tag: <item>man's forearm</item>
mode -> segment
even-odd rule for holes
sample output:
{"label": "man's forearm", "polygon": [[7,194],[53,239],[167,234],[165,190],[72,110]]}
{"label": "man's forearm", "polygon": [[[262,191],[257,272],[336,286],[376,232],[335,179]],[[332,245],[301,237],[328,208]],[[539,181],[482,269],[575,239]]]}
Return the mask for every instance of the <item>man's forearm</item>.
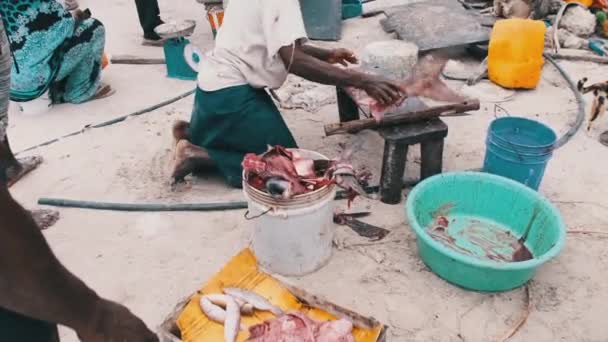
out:
{"label": "man's forearm", "polygon": [[329,59],[331,55],[331,50],[325,49],[311,45],[307,44],[302,44],[300,47],[301,51],[322,61],[323,61],[327,62]]}
{"label": "man's forearm", "polygon": [[[361,87],[364,80],[363,74],[359,72],[354,71],[337,67],[333,65],[311,56],[298,49],[293,50],[289,46],[280,52],[284,61],[287,61],[285,65],[291,63],[290,72],[296,75],[311,81],[323,84],[341,86],[346,86]],[[294,53],[293,62],[291,62],[291,55],[292,51]]]}
{"label": "man's forearm", "polygon": [[21,206],[12,199],[5,185],[0,182],[0,307],[37,319],[60,324],[76,329],[83,329],[95,313],[96,308],[99,298],[95,292],[89,288],[80,280],[63,267],[54,255],[32,218]]}

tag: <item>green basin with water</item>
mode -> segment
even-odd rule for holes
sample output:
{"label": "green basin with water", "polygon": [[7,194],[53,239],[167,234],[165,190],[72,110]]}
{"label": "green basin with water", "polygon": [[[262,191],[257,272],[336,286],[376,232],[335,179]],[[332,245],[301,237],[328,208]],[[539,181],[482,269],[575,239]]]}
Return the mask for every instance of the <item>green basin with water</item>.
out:
{"label": "green basin with water", "polygon": [[[417,185],[408,196],[406,211],[409,222],[417,237],[418,252],[422,260],[434,273],[451,283],[470,290],[493,292],[510,290],[524,285],[533,277],[540,266],[557,256],[564,246],[566,233],[565,226],[558,210],[545,198],[522,184],[500,176],[475,172],[457,172],[434,176]],[[525,244],[534,257],[530,260],[515,262],[512,257],[520,245],[519,240],[529,226],[530,232]]]}

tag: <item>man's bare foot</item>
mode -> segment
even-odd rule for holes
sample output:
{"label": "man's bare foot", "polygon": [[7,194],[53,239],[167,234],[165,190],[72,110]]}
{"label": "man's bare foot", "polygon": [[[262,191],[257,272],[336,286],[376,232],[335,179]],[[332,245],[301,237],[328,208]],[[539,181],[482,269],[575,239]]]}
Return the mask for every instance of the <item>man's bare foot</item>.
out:
{"label": "man's bare foot", "polygon": [[178,120],[174,122],[172,129],[172,134],[174,138],[176,145],[180,140],[185,140],[190,141],[190,137],[189,132],[190,124],[187,122],[182,120]]}
{"label": "man's bare foot", "polygon": [[194,171],[214,167],[214,163],[205,149],[195,145],[186,140],[181,140],[176,144],[174,163],[172,174],[173,184],[184,181],[184,178]]}
{"label": "man's bare foot", "polygon": [[42,163],[43,159],[39,156],[34,156],[17,159],[18,163],[8,168],[6,172],[7,174],[7,184],[9,188],[26,175],[38,167]]}
{"label": "man's bare foot", "polygon": [[35,210],[29,211],[40,230],[45,230],[51,227],[59,220],[60,216],[59,212],[51,210],[46,210],[40,209],[42,210]]}

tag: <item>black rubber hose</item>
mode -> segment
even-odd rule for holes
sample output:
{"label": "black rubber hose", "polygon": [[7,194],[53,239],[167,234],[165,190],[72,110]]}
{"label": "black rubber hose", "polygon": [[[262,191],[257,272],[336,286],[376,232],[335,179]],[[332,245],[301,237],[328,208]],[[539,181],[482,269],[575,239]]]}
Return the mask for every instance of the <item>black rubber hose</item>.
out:
{"label": "black rubber hose", "polygon": [[554,146],[554,149],[557,149],[563,146],[572,139],[572,138],[579,130],[584,123],[585,115],[585,102],[581,94],[578,90],[577,86],[564,69],[549,55],[545,52],[544,56],[558,71],[568,84],[569,87],[575,96],[578,108],[578,113],[574,123],[570,129],[561,137],[557,141]]}
{"label": "black rubber hose", "polygon": [[247,202],[235,201],[237,202],[211,203],[206,203],[164,204],[160,203],[154,204],[139,204],[117,203],[86,201],[62,199],[42,198],[38,202],[39,205],[45,205],[58,207],[88,209],[117,211],[138,212],[165,212],[188,211],[217,211],[247,209],[248,205]]}
{"label": "black rubber hose", "polygon": [[[138,212],[166,212],[189,211],[218,211],[248,209],[247,202],[238,201],[232,202],[205,203],[167,204],[160,203],[152,204],[118,203],[89,201],[49,198],[40,198],[37,204],[42,205],[69,208],[74,208],[98,210]],[[334,200],[343,200],[349,197],[347,193],[343,191],[338,191]],[[370,194],[379,192],[379,186],[365,187],[365,191]],[[405,180],[403,188],[411,187],[417,184],[419,181]]]}

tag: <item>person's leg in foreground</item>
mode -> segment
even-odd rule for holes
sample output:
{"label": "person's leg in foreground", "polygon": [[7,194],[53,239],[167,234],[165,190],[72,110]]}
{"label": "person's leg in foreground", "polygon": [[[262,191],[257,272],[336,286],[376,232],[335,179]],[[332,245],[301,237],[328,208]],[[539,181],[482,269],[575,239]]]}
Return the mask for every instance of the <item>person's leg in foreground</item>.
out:
{"label": "person's leg in foreground", "polygon": [[144,32],[144,45],[160,45],[163,41],[159,35],[154,30],[155,28],[164,23],[160,17],[160,10],[158,4],[158,0],[135,0],[139,19],[142,28]]}
{"label": "person's leg in foreground", "polygon": [[0,163],[0,248],[0,336],[7,341],[58,342],[56,324],[61,324],[74,329],[83,342],[155,342],[159,340],[147,328],[144,323],[123,306],[103,299],[65,268],[54,255],[32,217],[11,196],[6,185],[5,169],[6,161],[2,159]]}

